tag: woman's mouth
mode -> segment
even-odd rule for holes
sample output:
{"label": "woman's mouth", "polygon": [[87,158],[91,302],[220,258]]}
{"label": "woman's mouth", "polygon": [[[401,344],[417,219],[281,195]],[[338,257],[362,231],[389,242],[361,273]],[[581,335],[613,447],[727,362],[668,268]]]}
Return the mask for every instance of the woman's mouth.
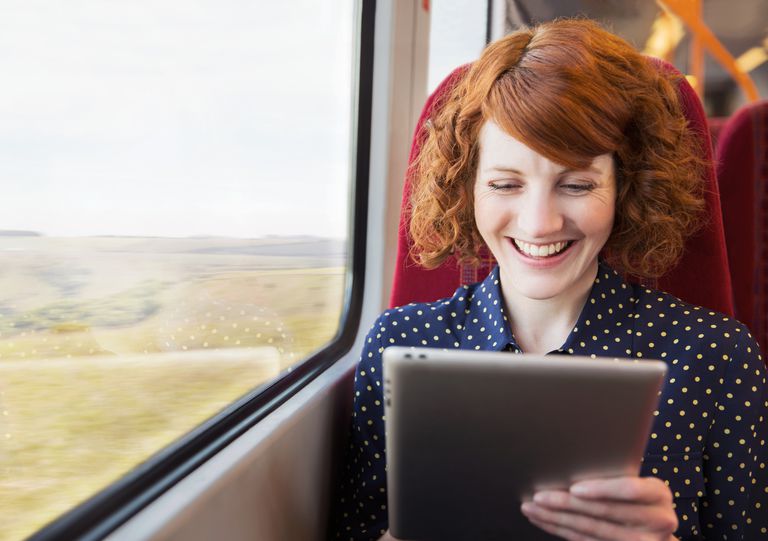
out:
{"label": "woman's mouth", "polygon": [[559,255],[565,252],[576,242],[572,240],[546,244],[532,244],[516,239],[511,239],[518,252],[529,258],[538,259],[544,259]]}

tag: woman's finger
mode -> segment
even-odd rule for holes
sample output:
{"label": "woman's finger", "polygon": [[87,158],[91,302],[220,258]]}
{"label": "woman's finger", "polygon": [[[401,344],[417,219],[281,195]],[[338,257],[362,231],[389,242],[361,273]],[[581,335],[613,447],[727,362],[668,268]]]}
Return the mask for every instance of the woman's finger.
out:
{"label": "woman's finger", "polygon": [[570,488],[570,493],[583,499],[607,499],[638,503],[672,502],[672,496],[671,492],[664,482],[654,477],[618,477],[605,479],[593,479],[575,483]]}
{"label": "woman's finger", "polygon": [[[571,532],[566,539],[595,539],[609,541],[615,540],[642,539],[642,535],[649,535],[650,531],[645,533],[633,526],[627,526],[603,520],[587,515],[583,515],[566,511],[549,509],[531,502],[522,505],[522,511],[528,518],[548,525],[553,528],[557,528],[562,532]],[[556,535],[564,535],[560,533]]]}
{"label": "woman's finger", "polygon": [[588,515],[594,518],[625,525],[639,526],[652,531],[674,531],[677,527],[677,518],[671,506],[666,504],[626,503],[622,501],[610,500],[590,500],[577,497],[570,493],[562,491],[545,491],[535,494],[534,499],[535,503],[545,508],[579,514]]}
{"label": "woman's finger", "polygon": [[561,532],[571,531],[571,539],[575,539],[574,535],[578,534],[602,540],[626,539],[626,530],[617,524],[605,522],[586,515],[581,515],[559,510],[552,510],[531,502],[523,504],[522,511],[529,519],[533,519],[557,529]]}
{"label": "woman's finger", "polygon": [[534,525],[550,534],[557,536],[568,541],[605,541],[594,537],[571,530],[571,529],[553,525],[545,522],[540,521],[532,517],[528,517],[530,522]]}

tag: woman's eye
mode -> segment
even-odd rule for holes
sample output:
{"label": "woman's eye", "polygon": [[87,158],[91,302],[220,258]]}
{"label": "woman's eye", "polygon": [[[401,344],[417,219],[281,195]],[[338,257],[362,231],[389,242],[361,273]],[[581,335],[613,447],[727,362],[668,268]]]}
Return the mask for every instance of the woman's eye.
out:
{"label": "woman's eye", "polygon": [[520,184],[513,182],[509,182],[506,181],[502,182],[495,182],[489,183],[490,190],[499,191],[510,191],[520,187]]}
{"label": "woman's eye", "polygon": [[591,191],[595,188],[593,184],[577,183],[568,183],[561,186],[568,191],[574,193],[582,193]]}

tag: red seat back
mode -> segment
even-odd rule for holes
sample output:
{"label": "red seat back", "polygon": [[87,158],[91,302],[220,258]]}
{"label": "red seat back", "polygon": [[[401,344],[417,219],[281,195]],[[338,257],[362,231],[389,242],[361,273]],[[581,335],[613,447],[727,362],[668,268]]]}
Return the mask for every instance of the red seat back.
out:
{"label": "red seat back", "polygon": [[[716,147],[721,132],[724,126],[728,119],[728,117],[709,117],[707,121],[713,147]],[[722,200],[722,193],[721,198]]]}
{"label": "red seat back", "polygon": [[717,146],[717,171],[723,206],[723,215],[731,276],[733,280],[736,317],[748,326],[763,349],[768,346],[768,238],[768,144],[768,100],[744,106],[730,117],[721,130]]}
{"label": "red seat back", "polygon": [[[713,167],[708,167],[705,177],[705,195],[708,220],[704,228],[687,242],[681,261],[675,268],[657,280],[648,282],[649,286],[669,292],[688,302],[714,309],[733,316],[731,285],[724,236],[719,194]],[[459,285],[483,279],[495,263],[489,253],[482,254],[480,266],[475,267],[461,265],[452,257],[436,270],[426,270],[413,261],[409,254],[411,244],[408,232],[408,202],[410,195],[410,179],[406,178],[401,211],[397,258],[390,306],[397,306],[413,302],[427,302],[451,295]],[[700,100],[686,80],[681,76],[678,89],[685,115],[689,120],[689,126],[698,136],[706,158],[711,164],[712,150],[706,118]],[[470,65],[464,65],[453,71],[438,87],[427,100],[417,125],[408,163],[413,165],[425,136],[424,124],[440,106],[441,101],[466,73]],[[660,69],[676,71],[674,67],[662,61],[651,59]]]}

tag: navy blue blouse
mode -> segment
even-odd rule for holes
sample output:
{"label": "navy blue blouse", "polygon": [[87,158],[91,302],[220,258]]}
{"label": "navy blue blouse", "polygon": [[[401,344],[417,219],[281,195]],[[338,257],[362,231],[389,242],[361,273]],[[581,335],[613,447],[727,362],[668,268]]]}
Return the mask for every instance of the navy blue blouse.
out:
{"label": "navy blue blouse", "polygon": [[[668,294],[625,283],[616,272],[601,263],[589,297],[576,324],[563,345],[549,354],[562,354],[659,359],[668,363],[668,374],[642,464],[641,476],[655,476],[665,481],[672,490],[680,526],[676,534],[681,540],[745,540],[768,539],[768,391],[766,371],[758,346],[744,325],[722,314],[687,304]],[[356,372],[351,439],[342,481],[336,537],[345,540],[377,540],[387,529],[385,450],[381,375],[383,349],[391,345],[521,352],[507,321],[497,268],[483,282],[459,288],[451,298],[423,304],[414,304],[385,311],[370,329]]]}

